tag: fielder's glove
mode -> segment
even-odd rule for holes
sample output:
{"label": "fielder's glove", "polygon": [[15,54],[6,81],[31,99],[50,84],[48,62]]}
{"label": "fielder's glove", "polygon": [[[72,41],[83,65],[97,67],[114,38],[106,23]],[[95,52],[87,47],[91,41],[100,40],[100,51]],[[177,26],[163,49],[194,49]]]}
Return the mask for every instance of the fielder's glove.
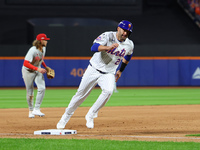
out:
{"label": "fielder's glove", "polygon": [[48,80],[49,79],[53,79],[55,76],[55,71],[49,67],[47,67],[45,68],[47,72],[46,72]]}

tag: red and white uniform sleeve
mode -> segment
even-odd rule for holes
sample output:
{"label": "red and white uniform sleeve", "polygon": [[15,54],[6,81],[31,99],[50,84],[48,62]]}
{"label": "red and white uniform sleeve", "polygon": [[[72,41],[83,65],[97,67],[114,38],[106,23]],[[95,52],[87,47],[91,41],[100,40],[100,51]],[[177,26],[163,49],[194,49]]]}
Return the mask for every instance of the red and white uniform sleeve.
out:
{"label": "red and white uniform sleeve", "polygon": [[[27,53],[25,57],[23,67],[25,67],[25,69],[38,70],[36,69],[41,68],[41,63],[42,65],[43,60],[46,50],[45,46],[43,49],[43,52],[42,52],[35,48],[37,47],[33,46],[32,46]],[[43,62],[43,66],[46,66],[45,62],[44,64]]]}

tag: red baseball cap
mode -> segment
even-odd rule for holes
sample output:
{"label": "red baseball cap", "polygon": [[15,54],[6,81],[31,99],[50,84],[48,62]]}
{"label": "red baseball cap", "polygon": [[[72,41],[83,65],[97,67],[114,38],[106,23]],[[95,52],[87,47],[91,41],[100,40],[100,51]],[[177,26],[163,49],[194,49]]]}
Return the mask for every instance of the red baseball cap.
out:
{"label": "red baseball cap", "polygon": [[36,38],[38,40],[50,40],[50,38],[47,38],[46,34],[42,33],[40,34],[38,34]]}

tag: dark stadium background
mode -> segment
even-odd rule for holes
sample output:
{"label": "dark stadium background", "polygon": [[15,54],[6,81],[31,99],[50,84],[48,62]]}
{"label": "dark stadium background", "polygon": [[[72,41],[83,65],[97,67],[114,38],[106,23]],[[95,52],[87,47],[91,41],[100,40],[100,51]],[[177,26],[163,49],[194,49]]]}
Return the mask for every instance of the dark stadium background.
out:
{"label": "dark stadium background", "polygon": [[[80,18],[86,20],[91,18],[98,19],[104,19],[118,22],[124,19],[131,21],[133,24],[133,32],[130,38],[135,42],[135,56],[199,56],[200,54],[199,38],[200,34],[200,29],[184,11],[180,6],[177,1],[171,0],[125,0],[121,1],[107,0],[98,1],[92,0],[67,0],[69,1],[61,0],[0,0],[0,56],[24,56],[31,44],[32,40],[34,40],[36,34],[46,28],[47,35],[51,37],[51,40],[48,45],[48,52],[45,56],[91,56],[92,54],[89,49],[93,41],[101,32],[94,29],[88,32],[91,27],[86,25],[82,30],[82,26],[78,27],[68,26],[57,26],[49,28],[48,25],[46,27],[40,28],[40,23],[33,25],[30,24],[30,20],[35,19],[51,19],[55,18],[66,19]],[[77,41],[71,40],[76,45],[76,51],[73,50],[72,44],[68,47],[64,44],[70,41],[70,39],[78,39]],[[84,43],[79,40],[83,39],[88,39],[89,40]],[[63,29],[66,34],[59,35]],[[71,31],[74,27],[77,32]],[[111,30],[115,30],[114,25]]]}

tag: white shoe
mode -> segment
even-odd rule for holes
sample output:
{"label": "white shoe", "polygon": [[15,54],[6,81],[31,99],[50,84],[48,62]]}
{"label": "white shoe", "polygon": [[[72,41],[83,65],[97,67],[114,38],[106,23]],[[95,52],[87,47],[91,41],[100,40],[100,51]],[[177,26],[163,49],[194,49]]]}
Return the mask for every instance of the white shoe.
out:
{"label": "white shoe", "polygon": [[62,120],[60,120],[57,124],[57,129],[64,129],[66,125],[67,122],[66,122]]}
{"label": "white shoe", "polygon": [[35,109],[32,111],[33,116],[34,115],[36,115],[42,117],[46,115],[39,110]]}
{"label": "white shoe", "polygon": [[67,123],[73,114],[69,115],[65,113],[64,113],[62,117],[58,123],[57,124],[57,129],[64,129]]}
{"label": "white shoe", "polygon": [[85,117],[86,121],[86,124],[87,128],[91,129],[94,128],[94,119],[89,117],[89,116],[86,115]]}
{"label": "white shoe", "polygon": [[36,116],[32,114],[32,111],[29,111],[29,118],[34,118]]}

